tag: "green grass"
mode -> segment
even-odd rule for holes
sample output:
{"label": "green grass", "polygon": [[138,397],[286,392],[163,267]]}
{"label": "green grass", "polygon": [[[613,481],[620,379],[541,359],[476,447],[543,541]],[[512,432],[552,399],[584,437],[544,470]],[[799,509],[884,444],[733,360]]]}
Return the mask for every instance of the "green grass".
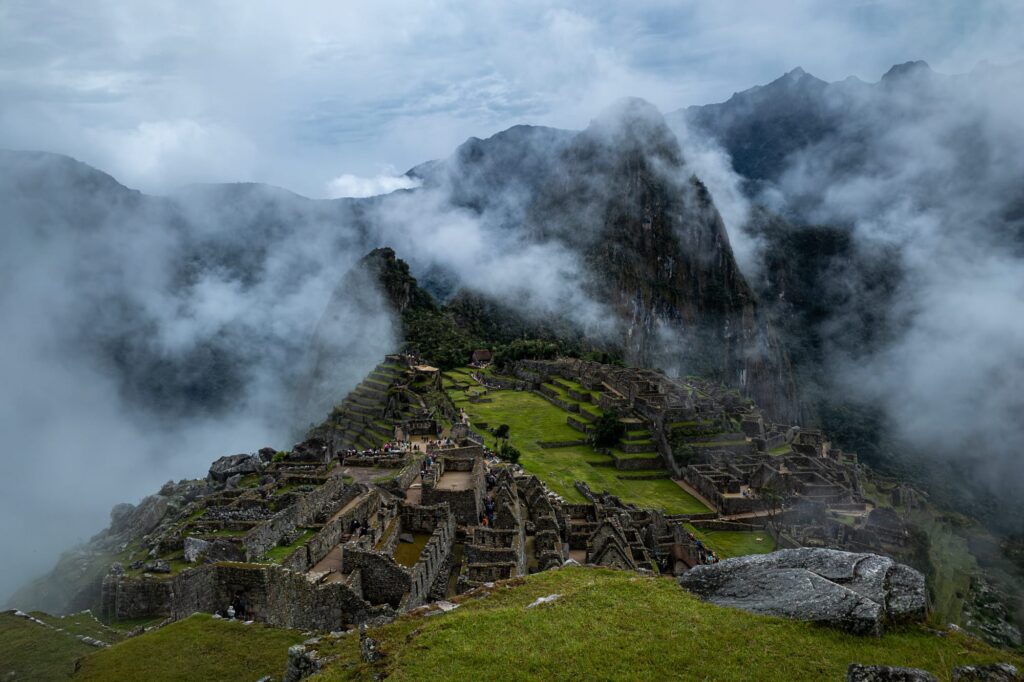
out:
{"label": "green grass", "polygon": [[913,519],[929,536],[929,554],[935,575],[930,576],[930,585],[933,591],[933,601],[932,620],[937,623],[963,623],[963,610],[965,598],[970,592],[970,580],[972,575],[978,571],[977,559],[971,554],[965,538],[954,531],[946,524],[936,519],[933,514],[917,513]]}
{"label": "green grass", "polygon": [[457,407],[465,408],[473,423],[486,422],[492,427],[504,423],[510,425],[510,440],[521,452],[520,464],[539,477],[553,490],[571,502],[586,501],[574,487],[575,480],[585,481],[595,491],[607,490],[628,502],[662,509],[669,513],[699,513],[707,511],[706,507],[668,479],[641,481],[617,479],[615,468],[590,466],[589,462],[611,462],[610,458],[595,452],[590,446],[575,446],[544,450],[537,445],[537,441],[566,441],[582,439],[582,434],[566,424],[567,413],[541,397],[529,392],[493,390],[488,395],[494,402],[472,404],[458,391],[449,392]]}
{"label": "green grass", "polygon": [[719,558],[727,558],[752,554],[762,554],[771,552],[775,549],[771,535],[766,531],[731,531],[701,530],[688,525],[687,529],[715,551]]}
{"label": "green grass", "polygon": [[41,612],[31,612],[32,616],[55,627],[60,628],[74,635],[81,635],[91,637],[109,643],[113,643],[122,639],[123,633],[100,622],[90,612],[84,612],[62,616],[54,616]]}
{"label": "green grass", "polygon": [[620,459],[626,460],[637,459],[642,459],[659,458],[659,454],[655,451],[653,452],[631,453],[627,453],[616,447],[610,449],[614,456]]}
{"label": "green grass", "polygon": [[692,442],[687,444],[693,447],[703,448],[726,447],[749,445],[748,441],[744,440],[735,440],[733,441],[722,441],[700,442]]}
{"label": "green grass", "polygon": [[[484,598],[460,597],[461,607],[447,614],[428,618],[407,616],[372,632],[386,658],[376,667],[359,662],[358,638],[350,635],[323,647],[323,654],[339,656],[314,680],[372,679],[378,673],[387,673],[389,680],[444,680],[459,679],[518,680],[622,680],[667,679],[732,681],[796,682],[844,679],[850,662],[909,666],[927,669],[947,681],[954,665],[1008,661],[1019,666],[1024,659],[1018,654],[997,650],[963,634],[951,633],[941,637],[915,626],[879,638],[854,636],[830,628],[741,612],[701,602],[667,579],[601,569],[567,568],[533,575],[513,587],[499,586]],[[536,598],[552,594],[562,595],[553,603],[526,609]]]}
{"label": "green grass", "polygon": [[140,627],[144,628],[156,625],[165,620],[165,616],[150,616],[130,619],[113,620],[106,624],[111,628],[127,633]]}
{"label": "green grass", "polygon": [[[51,681],[69,678],[74,671],[76,659],[97,649],[76,639],[73,634],[85,634],[110,642],[119,637],[99,626],[91,617],[78,614],[64,618],[58,618],[41,614],[32,614],[47,622],[70,631],[59,632],[4,611],[0,616],[0,679],[6,680],[11,672],[15,673],[11,680]],[[104,637],[98,637],[96,631],[103,631]],[[87,624],[85,618],[92,622]]]}
{"label": "green grass", "polygon": [[316,531],[309,529],[305,529],[302,534],[294,541],[288,545],[280,546],[276,546],[267,552],[262,558],[263,562],[275,563],[279,564],[298,548],[304,544],[314,535]]}
{"label": "green grass", "polygon": [[137,680],[160,682],[203,680],[255,680],[267,675],[278,677],[284,673],[287,661],[287,648],[304,640],[306,636],[297,631],[268,627],[258,624],[244,625],[236,621],[220,620],[204,614],[197,614],[162,628],[122,642],[108,649],[95,652],[84,659],[80,673],[73,679],[86,681]]}

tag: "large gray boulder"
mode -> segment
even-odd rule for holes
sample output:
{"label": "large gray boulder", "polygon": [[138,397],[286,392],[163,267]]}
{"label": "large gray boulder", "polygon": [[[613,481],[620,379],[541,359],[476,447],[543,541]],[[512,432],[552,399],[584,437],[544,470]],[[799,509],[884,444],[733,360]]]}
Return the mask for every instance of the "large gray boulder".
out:
{"label": "large gray boulder", "polygon": [[242,454],[236,455],[224,456],[213,462],[208,473],[208,480],[220,483],[225,483],[227,479],[237,474],[243,475],[262,472],[263,463],[258,455]]}
{"label": "large gray boulder", "polygon": [[713,603],[741,609],[754,613],[779,616],[827,624],[858,634],[881,634],[886,623],[922,619],[927,613],[927,597],[924,575],[885,556],[815,548],[799,548],[729,559],[716,564],[698,566],[685,573],[679,580],[680,586]]}

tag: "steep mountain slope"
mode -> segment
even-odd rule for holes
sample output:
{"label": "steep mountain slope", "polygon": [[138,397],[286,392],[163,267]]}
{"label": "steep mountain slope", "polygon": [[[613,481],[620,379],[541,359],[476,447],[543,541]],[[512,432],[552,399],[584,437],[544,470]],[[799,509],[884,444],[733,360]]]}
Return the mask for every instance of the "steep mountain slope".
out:
{"label": "steep mountain slope", "polygon": [[640,100],[626,100],[596,120],[570,144],[530,212],[531,228],[537,239],[561,242],[580,255],[590,277],[589,289],[594,298],[612,308],[623,323],[627,360],[640,365],[661,365],[678,372],[710,376],[746,390],[779,419],[797,420],[799,408],[786,356],[735,261],[724,225],[705,186],[695,177],[686,177],[679,143],[655,108]]}

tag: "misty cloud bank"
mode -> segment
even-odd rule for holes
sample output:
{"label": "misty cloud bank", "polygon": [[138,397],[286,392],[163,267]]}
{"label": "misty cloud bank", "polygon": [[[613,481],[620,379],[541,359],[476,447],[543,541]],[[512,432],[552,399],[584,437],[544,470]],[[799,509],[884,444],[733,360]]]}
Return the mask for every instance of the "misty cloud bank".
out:
{"label": "misty cloud bank", "polygon": [[[801,72],[785,76],[756,112],[734,107],[733,117],[776,115],[796,127],[792,139],[812,138],[787,157],[776,175],[769,171],[754,184],[753,201],[785,214],[794,223],[848,227],[853,239],[852,259],[834,264],[820,296],[851,303],[833,312],[820,330],[826,344],[826,369],[836,391],[883,408],[903,450],[926,464],[934,457],[956,462],[966,478],[1012,502],[1024,491],[1020,444],[1024,439],[1024,308],[1024,107],[1024,65],[983,66],[961,76],[938,75],[922,62],[895,67],[876,85],[852,79],[827,85]],[[875,269],[858,270],[853,261],[878,265],[895,256],[891,286],[878,287]],[[863,332],[866,314],[883,320],[870,341]]]}
{"label": "misty cloud bank", "polygon": [[[597,336],[608,317],[579,290],[579,266],[572,254],[554,245],[528,244],[510,228],[506,211],[471,210],[451,201],[451,183],[362,200],[315,201],[265,185],[196,185],[168,197],[142,195],[101,172],[67,158],[45,154],[0,152],[0,201],[5,229],[0,250],[0,313],[9,331],[0,361],[0,423],[13,456],[0,485],[0,539],[16,560],[4,563],[0,594],[50,567],[57,553],[101,530],[114,503],[138,501],[169,479],[201,477],[215,457],[265,447],[288,448],[387,353],[397,348],[397,323],[373,283],[352,265],[375,246],[390,245],[418,271],[446,272],[452,286],[498,296],[534,314],[568,316]],[[471,178],[458,178],[464,190],[488,193]],[[460,175],[455,164],[445,172]]]}

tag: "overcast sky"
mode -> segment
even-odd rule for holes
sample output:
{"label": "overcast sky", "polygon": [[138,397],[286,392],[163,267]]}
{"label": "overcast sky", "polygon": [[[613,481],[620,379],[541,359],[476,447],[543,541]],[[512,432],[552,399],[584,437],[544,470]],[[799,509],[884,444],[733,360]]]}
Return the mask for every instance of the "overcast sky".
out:
{"label": "overcast sky", "polygon": [[191,2],[0,0],[0,147],[60,151],[108,171],[125,184],[151,192],[166,192],[188,182],[261,181],[316,197],[365,193],[397,186],[389,177],[425,160],[445,156],[468,135],[486,136],[520,122],[581,129],[608,102],[626,94],[647,98],[663,110],[724,100],[737,90],[767,82],[798,65],[827,81],[854,75],[873,82],[894,63],[924,58],[939,72],[967,72],[980,61],[1009,62],[1024,56],[1019,30],[1024,23],[1024,4],[1018,0],[794,1],[604,2],[356,2],[308,0],[300,3],[197,1]]}

